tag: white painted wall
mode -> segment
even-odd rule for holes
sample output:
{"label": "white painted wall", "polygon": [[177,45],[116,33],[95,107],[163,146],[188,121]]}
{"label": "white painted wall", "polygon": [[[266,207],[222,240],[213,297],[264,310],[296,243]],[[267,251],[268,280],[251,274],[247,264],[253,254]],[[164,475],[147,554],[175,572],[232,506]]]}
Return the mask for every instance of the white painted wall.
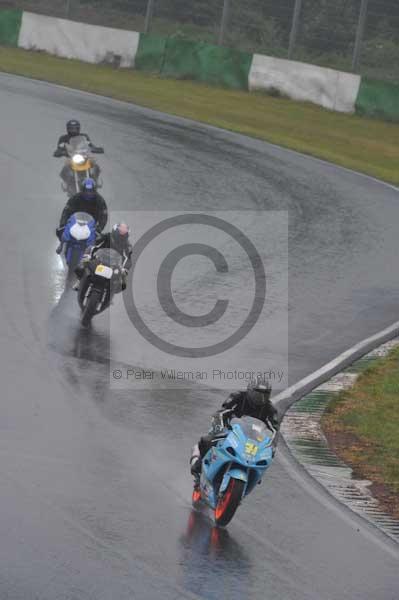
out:
{"label": "white painted wall", "polygon": [[134,62],[139,42],[140,33],[96,26],[25,12],[23,14],[18,46],[30,50],[42,50],[54,55],[67,58],[80,60],[91,63],[101,63],[111,55],[117,55],[122,57],[121,62],[121,67],[134,67]]}
{"label": "white painted wall", "polygon": [[249,90],[277,90],[282,94],[297,101],[309,101],[329,109],[344,112],[353,112],[360,84],[360,76],[341,72],[331,69],[308,64],[254,54],[249,76]]}

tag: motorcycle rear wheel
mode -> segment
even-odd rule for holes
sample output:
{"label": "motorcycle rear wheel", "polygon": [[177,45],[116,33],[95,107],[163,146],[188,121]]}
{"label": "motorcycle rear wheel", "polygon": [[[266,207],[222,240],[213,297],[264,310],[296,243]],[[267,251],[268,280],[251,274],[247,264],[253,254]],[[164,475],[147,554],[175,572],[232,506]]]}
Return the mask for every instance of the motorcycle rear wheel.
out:
{"label": "motorcycle rear wheel", "polygon": [[243,481],[231,478],[227,488],[223,494],[219,499],[215,511],[215,523],[219,526],[226,526],[231,521],[241,501],[243,495],[245,484]]}
{"label": "motorcycle rear wheel", "polygon": [[96,290],[92,290],[88,299],[85,307],[83,310],[81,318],[81,323],[83,327],[89,327],[92,319],[94,315],[95,315],[97,311],[97,307],[99,303],[101,298],[101,294]]}

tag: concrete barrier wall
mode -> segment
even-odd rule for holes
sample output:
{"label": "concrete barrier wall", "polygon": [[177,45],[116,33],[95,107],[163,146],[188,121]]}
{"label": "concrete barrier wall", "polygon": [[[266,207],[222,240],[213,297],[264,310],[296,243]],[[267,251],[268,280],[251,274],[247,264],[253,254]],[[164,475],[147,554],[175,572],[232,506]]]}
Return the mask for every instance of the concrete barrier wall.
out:
{"label": "concrete barrier wall", "polygon": [[342,112],[354,112],[360,84],[360,76],[342,72],[309,64],[286,60],[255,54],[253,58],[249,76],[249,90],[264,90],[268,92],[273,91],[298,101],[308,101],[319,105],[325,108]]}
{"label": "concrete barrier wall", "polygon": [[139,33],[110,28],[101,27],[55,18],[24,12],[19,35],[18,46],[28,50],[42,50],[55,55],[71,59],[77,59],[91,63],[111,62],[113,56],[121,56],[121,67],[134,67],[134,62],[139,42]]}

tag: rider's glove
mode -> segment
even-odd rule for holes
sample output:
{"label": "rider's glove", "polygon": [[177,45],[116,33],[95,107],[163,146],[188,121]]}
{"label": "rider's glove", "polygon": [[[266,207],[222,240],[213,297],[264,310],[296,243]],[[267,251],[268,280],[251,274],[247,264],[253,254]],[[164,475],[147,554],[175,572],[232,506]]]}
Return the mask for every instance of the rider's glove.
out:
{"label": "rider's glove", "polygon": [[225,409],[232,409],[237,403],[237,395],[235,394],[230,394],[230,396],[223,402],[222,407]]}
{"label": "rider's glove", "polygon": [[64,155],[65,153],[65,148],[59,147],[54,151],[53,156],[56,157],[60,157]]}

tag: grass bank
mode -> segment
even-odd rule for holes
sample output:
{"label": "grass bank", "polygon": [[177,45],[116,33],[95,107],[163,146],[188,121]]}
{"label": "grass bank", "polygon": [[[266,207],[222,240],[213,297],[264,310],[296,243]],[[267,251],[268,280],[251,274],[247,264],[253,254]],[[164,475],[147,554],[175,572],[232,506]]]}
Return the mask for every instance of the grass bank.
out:
{"label": "grass bank", "polygon": [[0,48],[0,71],[12,73],[56,83],[138,104],[174,115],[178,115],[281,145],[376,177],[395,184],[399,184],[399,125],[355,116],[334,113],[310,104],[293,102],[287,99],[269,97],[263,94],[254,94],[211,87],[194,82],[165,79],[140,72],[126,69],[118,70],[102,65],[91,65],[78,61],[62,59],[37,52],[28,52],[20,49]]}
{"label": "grass bank", "polygon": [[353,387],[337,396],[331,403],[323,418],[322,426],[330,444],[338,455],[348,464],[353,467],[357,476],[371,480],[373,484],[372,491],[390,513],[399,518],[399,349],[395,349],[388,357],[376,362],[361,375]]}

